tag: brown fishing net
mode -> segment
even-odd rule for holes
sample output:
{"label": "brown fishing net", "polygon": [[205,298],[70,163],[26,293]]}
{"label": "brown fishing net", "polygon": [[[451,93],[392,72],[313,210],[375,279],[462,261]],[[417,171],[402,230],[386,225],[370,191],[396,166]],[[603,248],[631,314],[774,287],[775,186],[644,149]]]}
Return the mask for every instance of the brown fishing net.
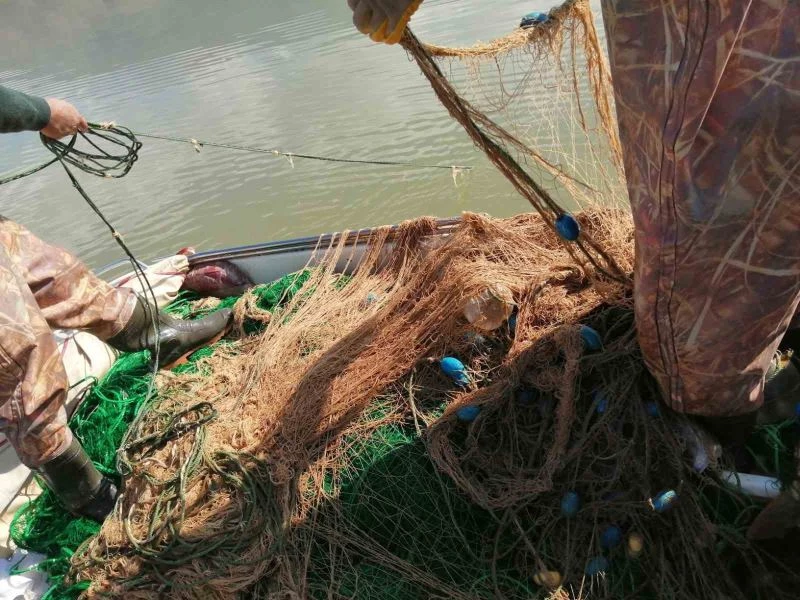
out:
{"label": "brown fishing net", "polygon": [[[626,196],[620,146],[612,107],[610,75],[587,0],[570,0],[550,12],[545,22],[530,28],[520,28],[505,38],[469,48],[447,48],[423,45],[408,28],[401,43],[423,72],[439,99],[476,144],[543,218],[555,226],[559,217],[565,218],[565,208],[619,206]],[[566,236],[559,230],[560,235],[571,242],[568,249],[576,262],[588,261],[606,275],[627,282],[627,276],[592,235]],[[458,60],[461,69],[455,68],[453,60]]]}
{"label": "brown fishing net", "polygon": [[[788,598],[797,580],[764,552],[747,544],[742,528],[758,507],[719,484],[713,469],[697,468],[698,447],[687,442],[685,421],[665,409],[637,351],[628,280],[633,267],[632,225],[621,204],[626,196],[605,63],[588,3],[576,0],[551,12],[547,21],[492,43],[464,50],[421,45],[409,31],[403,42],[453,116],[539,213],[501,220],[467,213],[457,224],[442,228],[433,219],[420,219],[367,236],[340,236],[293,279],[282,299],[265,310],[258,288],[236,304],[239,333],[186,371],[160,375],[157,398],[137,416],[119,452],[125,488],[112,517],[72,558],[69,581],[88,581],[87,597],[159,598],[532,598]],[[558,226],[569,198],[576,228]]]}
{"label": "brown fishing net", "polygon": [[544,182],[555,180],[567,190],[553,190],[554,195],[584,206],[615,205],[626,196],[621,150],[612,101],[611,76],[592,13],[587,2],[571,0],[549,12],[546,21],[535,26],[515,29],[506,37],[464,48],[420,44],[410,34],[404,42],[411,55],[424,65],[430,56],[447,75],[446,82],[435,84],[447,87],[456,92],[462,104],[472,103],[472,110],[468,110],[480,125],[489,116],[488,133],[498,132],[502,141],[510,142],[518,162],[536,168],[537,179]]}
{"label": "brown fishing net", "polygon": [[[445,467],[454,450],[447,447],[445,422],[459,423],[453,411],[465,401],[479,405],[510,392],[520,381],[518,356],[528,345],[557,331],[574,359],[580,345],[576,328],[560,329],[600,305],[603,297],[623,300],[621,287],[607,283],[602,292],[589,285],[591,275],[571,264],[570,257],[539,217],[529,216],[499,221],[469,214],[446,236],[432,236],[436,229],[434,220],[419,220],[374,235],[356,273],[344,280],[334,267],[352,258],[352,247],[341,243],[328,250],[294,298],[271,317],[262,334],[244,338],[218,350],[192,374],[165,374],[159,386],[160,401],[145,414],[124,445],[124,461],[131,469],[115,519],[109,519],[82,559],[73,561],[80,577],[94,580],[98,590],[118,591],[119,581],[153,592],[166,578],[175,597],[243,591],[267,574],[286,570],[281,580],[288,585],[297,566],[281,553],[299,525],[326,500],[325,477],[347,468],[347,447],[341,439],[365,435],[389,421],[403,420],[416,409],[421,426],[436,421],[432,456]],[[467,300],[498,286],[509,290],[519,304],[517,345],[505,340],[491,353],[477,352],[464,311]],[[581,218],[584,227],[622,249],[618,261],[631,266],[631,232],[620,214],[608,211]],[[470,375],[479,391],[462,399],[430,360],[452,353],[464,357],[474,354]],[[561,420],[557,445],[537,483],[520,481],[515,496],[547,488],[569,432],[569,422]],[[415,409],[403,391],[403,383],[416,368],[432,381],[440,402],[423,397]],[[512,496],[492,501],[503,473],[497,472],[497,483],[487,481],[481,502],[498,506],[516,503]],[[554,394],[571,372],[551,375],[543,390]],[[217,417],[183,434],[213,409]],[[380,413],[378,418],[364,419],[367,407]],[[556,356],[540,356],[529,363],[550,362]],[[429,412],[448,407],[440,420]],[[552,345],[547,353],[560,354],[559,344]]]}

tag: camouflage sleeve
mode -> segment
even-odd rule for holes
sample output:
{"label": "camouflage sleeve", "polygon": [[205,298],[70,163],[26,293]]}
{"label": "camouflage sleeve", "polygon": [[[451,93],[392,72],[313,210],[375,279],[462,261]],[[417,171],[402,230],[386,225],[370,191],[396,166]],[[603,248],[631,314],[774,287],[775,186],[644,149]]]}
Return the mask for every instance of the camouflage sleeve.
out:
{"label": "camouflage sleeve", "polygon": [[131,289],[113,287],[93,274],[86,265],[64,249],[48,244],[20,224],[0,216],[0,243],[15,260],[24,275],[25,283],[33,295],[40,312],[50,327],[56,328],[85,330],[104,340],[120,332],[131,316],[136,302],[136,295]]}
{"label": "camouflage sleeve", "polygon": [[0,428],[6,435],[25,464],[32,469],[56,456],[68,446],[72,438],[63,404],[66,398],[67,377],[50,328],[56,327],[87,330],[105,339],[118,333],[129,319],[136,303],[136,296],[131,290],[114,288],[91,273],[82,262],[66,251],[42,241],[21,225],[0,216]]}

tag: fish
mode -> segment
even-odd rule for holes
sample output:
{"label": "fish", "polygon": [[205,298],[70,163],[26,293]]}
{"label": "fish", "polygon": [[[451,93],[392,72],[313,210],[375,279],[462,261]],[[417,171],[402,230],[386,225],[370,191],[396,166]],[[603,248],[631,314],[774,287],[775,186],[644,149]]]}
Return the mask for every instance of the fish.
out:
{"label": "fish", "polygon": [[204,296],[213,296],[219,298],[223,298],[240,295],[255,285],[252,281],[239,267],[228,261],[221,260],[201,264],[195,267],[191,267],[185,278],[182,289],[195,292]]}

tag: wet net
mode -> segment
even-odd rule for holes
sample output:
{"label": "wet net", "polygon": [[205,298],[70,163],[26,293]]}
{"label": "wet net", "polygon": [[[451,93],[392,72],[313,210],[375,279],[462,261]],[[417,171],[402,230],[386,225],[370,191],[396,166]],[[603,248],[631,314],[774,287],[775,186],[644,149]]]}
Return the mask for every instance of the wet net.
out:
{"label": "wet net", "polygon": [[[51,554],[52,597],[195,598],[649,598],[792,598],[798,582],[788,557],[748,543],[743,533],[760,506],[721,483],[711,449],[691,435],[689,423],[663,406],[637,348],[628,277],[633,268],[633,232],[628,213],[619,207],[625,196],[607,70],[587,3],[570,2],[501,40],[475,48],[451,49],[422,45],[409,31],[403,42],[451,113],[538,212],[505,220],[469,213],[450,226],[425,218],[371,232],[334,237],[302,272],[222,302],[235,308],[235,333],[179,370],[158,375],[156,397],[146,402],[146,355],[128,356],[95,390],[74,421],[76,434],[107,473],[118,472],[124,485],[116,509],[99,530],[65,516],[47,493],[19,513],[12,529],[19,543]],[[766,469],[786,468],[788,427],[770,430],[760,453]],[[190,318],[211,309],[204,300],[185,299],[172,309]],[[574,215],[560,208],[570,198]]]}

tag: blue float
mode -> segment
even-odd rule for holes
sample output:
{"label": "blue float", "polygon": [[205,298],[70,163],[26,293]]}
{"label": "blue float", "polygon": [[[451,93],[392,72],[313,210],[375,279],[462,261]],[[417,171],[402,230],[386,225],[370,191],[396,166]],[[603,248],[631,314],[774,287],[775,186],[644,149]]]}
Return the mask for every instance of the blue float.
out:
{"label": "blue float", "polygon": [[574,517],[580,509],[581,503],[579,495],[575,492],[571,491],[565,494],[562,498],[560,506],[562,515],[568,518]]}
{"label": "blue float", "polygon": [[522,17],[520,24],[520,28],[528,28],[536,25],[541,24],[549,20],[549,16],[545,13],[541,12],[531,12]]}
{"label": "blue float", "polygon": [[594,329],[585,325],[580,325],[580,333],[585,349],[591,351],[599,351],[603,348],[602,340],[598,332]]}
{"label": "blue float", "polygon": [[596,390],[592,395],[593,401],[595,405],[595,410],[597,414],[602,414],[606,412],[608,408],[608,401],[604,393],[600,390]]}
{"label": "blue float", "polygon": [[456,414],[458,419],[463,422],[470,422],[474,421],[481,412],[481,407],[473,405],[465,406],[457,410]]}
{"label": "blue float", "polygon": [[600,543],[603,548],[610,549],[615,547],[622,543],[623,539],[623,535],[622,530],[613,524],[602,531],[600,537]]}
{"label": "blue float", "polygon": [[661,416],[660,408],[657,402],[652,401],[645,403],[645,410],[647,414],[651,417],[656,418]]}
{"label": "blue float", "polygon": [[586,576],[591,577],[603,574],[609,569],[610,565],[609,561],[606,557],[598,556],[589,560],[586,567],[585,572]]}
{"label": "blue float", "polygon": [[654,511],[659,513],[663,513],[669,510],[674,506],[678,499],[677,493],[673,490],[667,490],[658,494],[649,500],[649,502]]}
{"label": "blue float", "polygon": [[555,220],[555,227],[558,234],[561,238],[567,241],[573,241],[577,240],[580,234],[580,226],[575,218],[570,213],[563,213]]}
{"label": "blue float", "polygon": [[464,387],[468,386],[470,383],[470,378],[463,363],[455,357],[445,357],[440,360],[440,367],[443,373],[449,377],[458,385]]}
{"label": "blue float", "polygon": [[508,324],[509,330],[511,335],[514,336],[516,332],[517,322],[517,313],[516,311],[511,314],[508,320]]}
{"label": "blue float", "polygon": [[530,406],[538,396],[538,392],[530,388],[522,387],[517,390],[515,396],[516,401],[519,405],[526,406]]}

